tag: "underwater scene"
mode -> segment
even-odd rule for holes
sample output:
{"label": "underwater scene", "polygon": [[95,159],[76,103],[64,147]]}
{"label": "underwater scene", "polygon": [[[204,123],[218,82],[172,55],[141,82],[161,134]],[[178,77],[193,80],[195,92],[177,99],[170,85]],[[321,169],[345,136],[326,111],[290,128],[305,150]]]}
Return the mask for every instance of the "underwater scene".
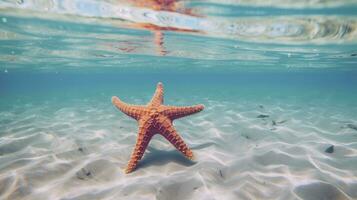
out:
{"label": "underwater scene", "polygon": [[0,0],[0,200],[152,200],[237,200],[244,199],[317,200],[357,200],[357,1],[353,0],[166,0]]}

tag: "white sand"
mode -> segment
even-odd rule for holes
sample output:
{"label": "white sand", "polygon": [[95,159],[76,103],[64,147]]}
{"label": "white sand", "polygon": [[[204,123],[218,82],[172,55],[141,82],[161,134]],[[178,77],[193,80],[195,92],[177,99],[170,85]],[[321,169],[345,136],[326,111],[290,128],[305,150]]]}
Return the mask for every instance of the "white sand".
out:
{"label": "white sand", "polygon": [[[337,108],[333,110],[317,105],[302,105],[265,102],[264,108],[259,108],[260,102],[240,102],[236,104],[206,100],[206,110],[199,114],[175,122],[176,127],[195,154],[197,162],[191,162],[186,159],[159,135],[154,137],[138,168],[134,173],[127,175],[123,173],[136,139],[136,123],[105,102],[101,104],[90,102],[80,102],[76,105],[63,107],[46,104],[39,106],[29,104],[19,105],[11,110],[0,112],[0,199],[55,200],[84,199],[158,199],[162,200],[201,199],[304,199],[309,200],[332,199],[357,199],[357,131],[347,127],[346,124],[357,124],[356,118]],[[334,152],[330,154],[324,151],[330,144],[334,145]],[[267,118],[256,118],[260,114],[268,114]]]}

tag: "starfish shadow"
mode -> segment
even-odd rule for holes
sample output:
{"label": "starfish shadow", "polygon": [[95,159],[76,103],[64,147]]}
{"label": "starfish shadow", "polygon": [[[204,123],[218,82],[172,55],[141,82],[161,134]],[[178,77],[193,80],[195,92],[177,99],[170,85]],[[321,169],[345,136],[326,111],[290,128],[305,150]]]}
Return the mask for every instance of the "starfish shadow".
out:
{"label": "starfish shadow", "polygon": [[194,146],[191,148],[192,150],[197,149],[203,149],[210,146],[215,145],[215,143],[211,142],[206,142],[208,143],[204,143]]}
{"label": "starfish shadow", "polygon": [[188,159],[184,156],[178,151],[176,150],[172,150],[168,151],[156,149],[152,147],[148,147],[148,151],[144,157],[138,164],[137,168],[143,168],[147,167],[151,165],[155,165],[157,166],[164,165],[171,162],[174,162],[181,165],[186,166],[191,166],[197,163],[193,161]]}

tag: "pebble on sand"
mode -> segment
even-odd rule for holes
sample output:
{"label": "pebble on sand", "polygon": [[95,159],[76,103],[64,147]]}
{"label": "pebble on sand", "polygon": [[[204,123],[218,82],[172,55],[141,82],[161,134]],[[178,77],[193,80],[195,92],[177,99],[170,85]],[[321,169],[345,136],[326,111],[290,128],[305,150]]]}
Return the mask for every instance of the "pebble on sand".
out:
{"label": "pebble on sand", "polygon": [[332,145],[328,147],[325,151],[327,153],[333,153],[334,151],[334,145]]}
{"label": "pebble on sand", "polygon": [[91,171],[86,169],[87,168],[82,168],[81,170],[76,173],[77,178],[81,180],[84,180],[86,177],[91,178],[92,176],[92,175]]}

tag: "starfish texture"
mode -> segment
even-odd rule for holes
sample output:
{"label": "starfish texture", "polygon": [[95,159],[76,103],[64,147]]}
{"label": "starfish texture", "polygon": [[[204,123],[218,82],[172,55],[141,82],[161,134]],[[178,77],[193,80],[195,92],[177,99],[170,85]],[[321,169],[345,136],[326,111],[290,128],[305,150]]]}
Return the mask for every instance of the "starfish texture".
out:
{"label": "starfish texture", "polygon": [[142,157],[153,135],[160,134],[164,137],[178,149],[183,154],[188,158],[192,160],[193,158],[193,153],[185,143],[173,126],[172,121],[176,119],[190,115],[199,112],[204,109],[203,105],[188,106],[180,107],[163,105],[163,85],[159,81],[154,95],[151,100],[146,106],[140,105],[135,105],[127,104],[122,101],[116,96],[112,97],[112,102],[117,108],[130,117],[131,117],[138,121],[139,130],[138,131],[138,135],[135,147],[133,151],[125,172],[129,173],[136,169],[138,163]]}

